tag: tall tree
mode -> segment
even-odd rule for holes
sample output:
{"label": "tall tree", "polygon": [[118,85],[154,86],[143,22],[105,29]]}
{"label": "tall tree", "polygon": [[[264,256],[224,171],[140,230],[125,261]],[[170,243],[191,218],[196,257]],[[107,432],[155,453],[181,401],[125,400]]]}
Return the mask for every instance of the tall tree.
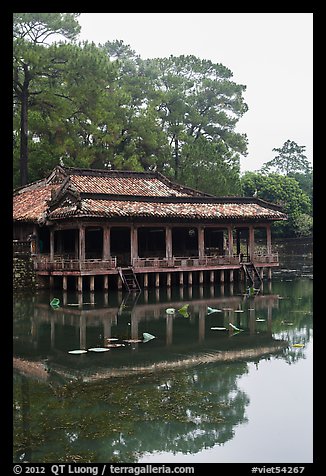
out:
{"label": "tall tree", "polygon": [[239,119],[248,109],[242,95],[246,88],[232,81],[232,72],[221,64],[216,64],[208,60],[202,60],[194,56],[183,56],[158,59],[148,60],[143,62],[144,74],[152,79],[153,91],[152,101],[156,102],[163,129],[169,138],[173,160],[173,168],[175,179],[179,177],[181,168],[185,165],[186,157],[183,150],[185,144],[192,144],[202,137],[217,145],[216,150],[222,149],[227,151],[230,159],[239,164],[239,154],[246,155],[247,140],[245,135],[235,132],[235,127]]}
{"label": "tall tree", "polygon": [[289,176],[291,176],[296,173],[301,173],[305,174],[311,172],[311,166],[305,154],[304,154],[306,147],[304,146],[300,146],[295,142],[290,140],[286,140],[281,148],[273,148],[273,151],[279,153],[275,158],[268,162],[262,167],[261,172],[268,173],[272,171]]}
{"label": "tall tree", "polygon": [[74,13],[14,13],[13,18],[13,38],[14,42],[13,49],[14,56],[13,63],[14,108],[20,108],[20,182],[22,186],[28,182],[28,115],[30,104],[40,92],[36,84],[39,80],[43,82],[56,78],[62,60],[58,59],[53,56],[53,50],[46,49],[47,41],[51,36],[56,35],[72,40],[75,39],[80,30],[80,26],[77,21],[78,14]]}

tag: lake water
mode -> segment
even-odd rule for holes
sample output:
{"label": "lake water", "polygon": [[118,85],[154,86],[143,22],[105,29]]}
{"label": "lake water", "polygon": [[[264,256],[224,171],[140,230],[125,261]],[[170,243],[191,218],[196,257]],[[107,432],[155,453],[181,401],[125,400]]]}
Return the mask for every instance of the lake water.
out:
{"label": "lake water", "polygon": [[[257,296],[247,297],[243,286],[237,283],[211,286],[143,291],[135,302],[123,292],[84,294],[41,291],[33,294],[17,294],[14,298],[14,375],[13,380],[14,462],[55,463],[79,462],[166,463],[309,463],[313,461],[312,435],[313,359],[312,270],[311,259],[300,268],[283,264],[271,283],[265,282]],[[49,303],[54,296],[61,300],[58,308],[52,308]],[[117,343],[124,344],[102,352],[92,351]],[[72,354],[68,352],[80,349],[88,350],[83,354]],[[125,342],[139,337],[140,342]]]}

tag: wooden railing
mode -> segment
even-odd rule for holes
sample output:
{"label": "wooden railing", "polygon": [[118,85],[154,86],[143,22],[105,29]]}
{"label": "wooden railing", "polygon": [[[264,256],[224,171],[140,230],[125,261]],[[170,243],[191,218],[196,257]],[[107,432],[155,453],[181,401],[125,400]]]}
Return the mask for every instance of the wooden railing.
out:
{"label": "wooden railing", "polygon": [[117,263],[115,256],[105,260],[99,259],[87,259],[83,261],[76,259],[71,259],[64,257],[56,257],[52,260],[47,256],[40,256],[35,262],[35,269],[38,271],[88,271],[102,269],[104,270],[109,269],[116,269]]}
{"label": "wooden railing", "polygon": [[[158,257],[134,258],[132,261],[132,265],[136,270],[140,268],[189,268],[234,265],[240,265],[241,262],[246,262],[250,261],[249,257],[242,255],[240,256],[236,255],[205,256],[201,257],[170,257],[172,258]],[[49,255],[40,255],[35,261],[35,269],[39,271],[87,271],[103,269],[115,269],[117,266],[117,257],[112,257],[105,260],[99,259],[85,259],[83,262],[78,259],[67,256],[56,256],[51,260]],[[272,253],[268,255],[256,253],[253,257],[254,264],[261,264],[278,263],[278,253]]]}
{"label": "wooden railing", "polygon": [[132,266],[137,269],[138,268],[154,268],[187,267],[213,266],[235,264],[239,264],[239,256],[235,255],[231,256],[226,255],[224,256],[214,256],[192,257],[182,257],[160,258],[150,257],[152,258],[134,258],[132,261]]}

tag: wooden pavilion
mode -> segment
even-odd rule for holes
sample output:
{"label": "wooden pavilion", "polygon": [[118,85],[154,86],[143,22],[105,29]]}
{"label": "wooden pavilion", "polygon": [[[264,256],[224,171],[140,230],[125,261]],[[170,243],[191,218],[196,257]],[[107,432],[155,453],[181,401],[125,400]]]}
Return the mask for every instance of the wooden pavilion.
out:
{"label": "wooden pavilion", "polygon": [[107,291],[112,286],[125,287],[129,290],[139,289],[139,285],[145,288],[152,284],[157,287],[162,285],[202,283],[206,280],[213,284],[218,274],[220,282],[233,281],[235,272],[245,275],[253,282],[255,274],[261,280],[265,269],[270,280],[272,268],[278,266],[278,254],[272,252],[271,225],[274,221],[288,219],[279,206],[253,197],[217,197],[174,183],[158,172],[139,172],[86,169],[57,166],[48,177],[15,190],[13,204],[14,239],[17,244],[30,240],[36,275],[52,288],[55,276],[61,278],[63,290],[68,290],[68,279],[80,292],[87,286],[94,292],[96,282]]}

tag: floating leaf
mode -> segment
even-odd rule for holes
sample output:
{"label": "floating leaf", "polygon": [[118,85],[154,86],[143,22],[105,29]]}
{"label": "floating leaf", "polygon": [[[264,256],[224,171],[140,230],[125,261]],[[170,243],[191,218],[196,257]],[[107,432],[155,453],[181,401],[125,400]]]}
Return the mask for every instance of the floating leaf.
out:
{"label": "floating leaf", "polygon": [[151,334],[147,333],[143,333],[143,342],[147,342],[151,340],[157,338]]}
{"label": "floating leaf", "polygon": [[53,298],[50,302],[50,304],[53,309],[57,309],[59,307],[60,301],[58,298]]}
{"label": "floating leaf", "polygon": [[94,352],[105,352],[111,350],[108,348],[96,347],[94,348],[90,348],[87,350]]}
{"label": "floating leaf", "polygon": [[82,354],[87,353],[87,350],[79,349],[75,350],[68,351],[68,353],[73,354]]}
{"label": "floating leaf", "polygon": [[115,348],[125,346],[125,344],[119,343],[114,343],[110,344],[110,343],[105,346],[108,348]]}
{"label": "floating leaf", "polygon": [[218,309],[210,308],[212,307],[207,307],[207,314],[210,315],[211,313],[222,312],[222,310]]}
{"label": "floating leaf", "polygon": [[231,323],[228,324],[235,330],[238,331],[242,331],[244,330],[237,327]]}
{"label": "floating leaf", "polygon": [[178,310],[179,313],[185,317],[189,317],[189,314],[187,310],[189,305],[190,304],[187,304],[185,305],[179,309]]}
{"label": "floating leaf", "polygon": [[167,310],[166,308],[166,313],[169,314],[175,314],[176,310],[175,308],[168,308]]}

